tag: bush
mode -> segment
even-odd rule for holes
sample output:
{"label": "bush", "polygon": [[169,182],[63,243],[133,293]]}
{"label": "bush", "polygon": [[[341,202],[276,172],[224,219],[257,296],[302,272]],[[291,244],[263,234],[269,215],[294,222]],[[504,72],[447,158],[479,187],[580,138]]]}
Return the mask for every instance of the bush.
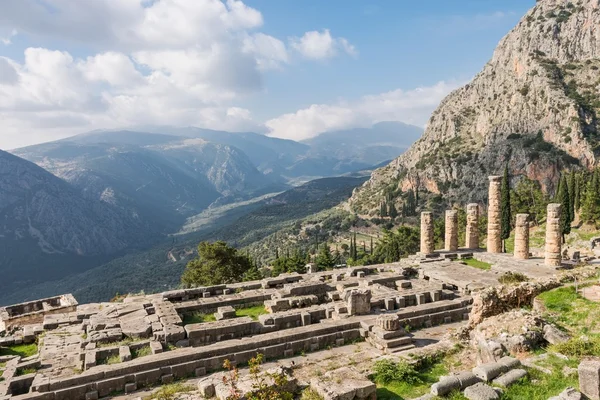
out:
{"label": "bush", "polygon": [[511,284],[525,282],[529,280],[525,275],[519,272],[514,272],[508,271],[499,277],[498,280],[501,284]]}
{"label": "bush", "polygon": [[413,366],[403,361],[396,363],[387,359],[376,361],[374,368],[374,380],[380,384],[387,384],[394,381],[403,381],[412,384],[418,384],[422,382],[418,372]]}

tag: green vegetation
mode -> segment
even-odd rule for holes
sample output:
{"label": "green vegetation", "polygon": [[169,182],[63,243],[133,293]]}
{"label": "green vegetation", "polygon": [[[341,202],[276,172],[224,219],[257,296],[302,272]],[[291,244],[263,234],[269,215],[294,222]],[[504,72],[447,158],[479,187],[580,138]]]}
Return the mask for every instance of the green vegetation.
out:
{"label": "green vegetation", "polygon": [[316,391],[309,387],[304,390],[303,391],[301,395],[300,400],[324,400],[323,397],[319,395]]}
{"label": "green vegetation", "polygon": [[224,241],[219,241],[212,243],[204,241],[198,245],[198,257],[190,261],[187,265],[181,279],[183,284],[188,287],[195,286],[208,286],[227,283],[235,283],[243,280],[244,274],[253,268],[253,262],[248,256],[239,254],[237,249],[229,246]]}
{"label": "green vegetation", "polygon": [[16,375],[19,376],[26,375],[36,373],[37,369],[35,368],[19,368],[18,370],[17,368]]}
{"label": "green vegetation", "polygon": [[375,364],[375,372],[371,379],[378,385],[377,394],[377,400],[383,400],[410,399],[419,397],[429,392],[431,385],[439,380],[440,377],[448,373],[448,369],[444,362],[426,363],[421,367],[416,367],[404,362],[395,363],[386,359],[385,361],[380,361]]}
{"label": "green vegetation", "polygon": [[150,346],[142,346],[144,347],[135,348],[131,349],[131,353],[132,359],[134,359],[147,356],[152,354],[152,350],[151,350]]}
{"label": "green vegetation", "polygon": [[557,191],[556,202],[562,205],[562,210],[560,220],[560,224],[563,244],[565,241],[565,235],[569,234],[571,230],[571,225],[572,221],[571,216],[573,214],[573,210],[571,208],[569,191],[568,182],[565,176],[566,175],[562,175],[559,181],[559,185]]}
{"label": "green vegetation", "polygon": [[252,307],[244,308],[236,310],[236,315],[239,317],[249,316],[250,317],[254,320],[258,320],[258,317],[261,315],[267,314],[267,312],[264,306],[265,305],[259,305]]}
{"label": "green vegetation", "polygon": [[526,275],[523,274],[519,272],[515,272],[509,271],[501,275],[498,279],[498,281],[502,284],[508,285],[518,283],[525,282],[529,280]]}
{"label": "green vegetation", "polygon": [[461,263],[475,268],[477,268],[483,270],[490,270],[492,264],[485,262],[472,258],[470,259],[457,260]]}
{"label": "green vegetation", "polygon": [[561,359],[555,356],[550,356],[548,361],[544,363],[543,367],[551,370],[552,374],[547,374],[532,368],[528,368],[529,377],[507,388],[501,399],[509,400],[538,399],[547,399],[557,395],[568,387],[578,388],[578,381],[577,374],[567,375],[563,372],[563,368],[567,366],[572,368],[577,366],[577,362],[567,361]]}
{"label": "green vegetation", "polygon": [[117,364],[121,362],[119,354],[114,354],[116,355],[112,355],[104,359],[99,360],[99,364],[103,364],[110,365]]}
{"label": "green vegetation", "polygon": [[195,313],[188,314],[184,314],[183,319],[183,323],[184,325],[191,324],[208,322],[212,322],[216,321],[216,319],[213,313],[211,313],[205,314],[207,313],[193,312]]}
{"label": "green vegetation", "polygon": [[569,331],[574,335],[587,335],[591,338],[597,337],[598,334],[590,330],[594,327],[595,323],[600,317],[600,304],[587,300],[576,293],[574,287],[564,287],[543,293],[538,297],[544,302],[547,312],[544,317],[561,327]]}
{"label": "green vegetation", "polygon": [[143,398],[146,400],[174,400],[179,393],[186,393],[194,391],[195,387],[191,385],[186,385],[182,383],[171,383],[173,384],[164,385],[157,391],[151,395]]}
{"label": "green vegetation", "polygon": [[24,358],[32,356],[38,353],[38,347],[36,343],[29,344],[24,344],[16,345],[5,347],[0,347],[0,356],[7,356],[11,355],[20,356]]}

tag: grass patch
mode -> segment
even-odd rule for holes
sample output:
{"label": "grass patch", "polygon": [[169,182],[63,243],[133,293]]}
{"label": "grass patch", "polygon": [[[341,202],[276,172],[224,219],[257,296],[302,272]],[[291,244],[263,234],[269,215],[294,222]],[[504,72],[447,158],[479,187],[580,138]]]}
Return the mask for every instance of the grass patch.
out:
{"label": "grass patch", "polygon": [[[543,302],[547,310],[543,317],[576,335],[600,333],[597,327],[597,322],[600,318],[600,304],[587,300],[576,293],[574,287],[562,287],[540,294],[539,297]],[[595,331],[589,328],[595,328]]]}
{"label": "grass patch", "polygon": [[37,369],[35,368],[18,368],[16,372],[16,376],[20,376],[25,375],[36,373]]}
{"label": "grass patch", "polygon": [[491,268],[491,264],[489,263],[477,260],[477,259],[472,258],[470,259],[457,260],[461,263],[475,268],[477,268],[483,270],[490,270]]}
{"label": "grass patch", "polygon": [[150,346],[143,346],[143,347],[135,349],[131,349],[131,353],[132,359],[134,359],[147,356],[152,354],[152,352]]}
{"label": "grass patch", "polygon": [[182,383],[174,383],[172,384],[164,385],[156,392],[151,395],[143,398],[146,400],[174,400],[177,394],[182,393],[186,393],[194,391],[195,387],[190,385],[186,385]]}
{"label": "grass patch", "polygon": [[[388,400],[411,399],[419,397],[429,392],[431,385],[437,382],[440,377],[447,374],[448,370],[443,362],[439,362],[416,369],[413,369],[407,373],[413,377],[409,380],[393,380],[385,382],[385,379],[377,379],[377,375],[373,377],[377,385],[377,400]],[[401,368],[404,369],[403,365]]]}
{"label": "grass patch", "polygon": [[183,321],[183,325],[217,321],[216,320],[215,315],[211,313],[209,314],[197,312],[192,313],[184,315]]}
{"label": "grass patch", "polygon": [[38,347],[36,343],[29,344],[25,344],[15,345],[7,347],[0,347],[0,356],[20,356],[24,358],[32,356],[38,353]]}
{"label": "grass patch", "polygon": [[498,281],[502,284],[508,285],[518,283],[525,282],[529,281],[529,280],[526,275],[523,274],[519,272],[515,272],[509,271],[501,275],[498,279]]}
{"label": "grass patch", "polygon": [[259,305],[252,307],[244,308],[236,310],[236,316],[239,317],[249,316],[250,317],[254,320],[258,320],[258,316],[266,314],[268,313],[265,309],[264,305]]}
{"label": "grass patch", "polygon": [[112,365],[115,364],[121,363],[120,355],[116,354],[103,359],[99,360],[98,364]]}
{"label": "grass patch", "polygon": [[97,343],[97,347],[103,348],[106,347],[113,347],[128,346],[134,343],[144,341],[144,339],[136,339],[126,338],[122,340],[117,342]]}
{"label": "grass patch", "polygon": [[303,390],[301,395],[300,400],[323,400],[324,398],[317,393],[317,392],[310,387],[304,390]]}

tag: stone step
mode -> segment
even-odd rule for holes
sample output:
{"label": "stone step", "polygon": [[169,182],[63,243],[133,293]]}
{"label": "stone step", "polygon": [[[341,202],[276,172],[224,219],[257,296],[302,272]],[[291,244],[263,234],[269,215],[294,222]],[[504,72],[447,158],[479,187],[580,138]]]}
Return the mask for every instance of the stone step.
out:
{"label": "stone step", "polygon": [[412,349],[416,347],[414,344],[409,344],[407,345],[399,347],[389,348],[386,351],[387,354],[395,354]]}
{"label": "stone step", "polygon": [[411,338],[413,337],[403,337],[386,341],[386,347],[389,348],[395,348],[403,345],[410,344],[411,344],[413,339]]}

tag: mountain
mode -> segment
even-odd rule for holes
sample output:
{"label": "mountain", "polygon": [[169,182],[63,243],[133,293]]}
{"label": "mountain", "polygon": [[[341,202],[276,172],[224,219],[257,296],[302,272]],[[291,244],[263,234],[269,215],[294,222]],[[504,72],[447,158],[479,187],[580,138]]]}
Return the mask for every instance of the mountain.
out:
{"label": "mountain", "polygon": [[[28,286],[26,291],[11,287],[4,291],[0,290],[0,304],[10,304],[67,292],[73,293],[80,302],[107,300],[113,297],[117,292],[126,293],[144,290],[148,293],[166,290],[179,286],[181,273],[197,247],[198,242],[202,240],[225,240],[232,244],[244,246],[260,241],[277,232],[293,229],[297,221],[332,207],[349,198],[354,188],[362,184],[366,178],[335,177],[315,180],[263,200],[258,204],[253,204],[251,209],[232,221],[229,215],[223,215],[206,227],[191,235],[176,236],[152,248],[124,255],[92,269],[56,279],[48,278],[45,282]],[[268,258],[272,256],[268,248],[263,250],[261,257]],[[235,215],[237,210],[229,210]]]}
{"label": "mountain", "polygon": [[165,127],[139,127],[143,131],[194,138],[200,138],[208,141],[238,148],[247,155],[257,168],[265,174],[290,179],[305,177],[321,177],[334,176],[370,168],[379,163],[395,158],[420,137],[423,131],[418,127],[397,122],[381,122],[370,128],[325,132],[314,138],[301,142],[270,137],[256,133],[247,132],[235,133],[190,127],[185,128]]}
{"label": "mountain", "polygon": [[37,164],[79,188],[86,198],[104,201],[154,224],[166,232],[177,230],[186,217],[199,213],[213,203],[249,198],[265,192],[280,190],[285,186],[259,172],[245,154],[235,147],[207,142],[203,140],[158,134],[126,131],[111,131],[107,132],[94,132],[59,141],[17,149],[13,153]]}
{"label": "mountain", "polygon": [[147,246],[157,233],[133,215],[125,213],[103,202],[86,199],[74,187],[34,164],[0,150],[0,276],[0,293],[19,286],[26,286],[49,279],[56,279],[106,262],[109,256],[117,255],[127,248]]}
{"label": "mountain", "polygon": [[387,166],[374,172],[371,179],[355,193],[350,202],[356,212],[375,214],[386,187],[407,189],[416,185],[435,193],[443,192],[449,199],[476,201],[484,199],[488,175],[500,173],[507,163],[513,175],[523,175],[541,182],[545,189],[551,190],[561,169],[570,166],[589,168],[597,164],[600,147],[597,116],[600,109],[600,9],[598,0],[582,0],[575,2],[559,0],[538,0],[536,4],[500,42],[491,59],[471,82],[447,96],[432,115],[424,135],[407,151]]}

